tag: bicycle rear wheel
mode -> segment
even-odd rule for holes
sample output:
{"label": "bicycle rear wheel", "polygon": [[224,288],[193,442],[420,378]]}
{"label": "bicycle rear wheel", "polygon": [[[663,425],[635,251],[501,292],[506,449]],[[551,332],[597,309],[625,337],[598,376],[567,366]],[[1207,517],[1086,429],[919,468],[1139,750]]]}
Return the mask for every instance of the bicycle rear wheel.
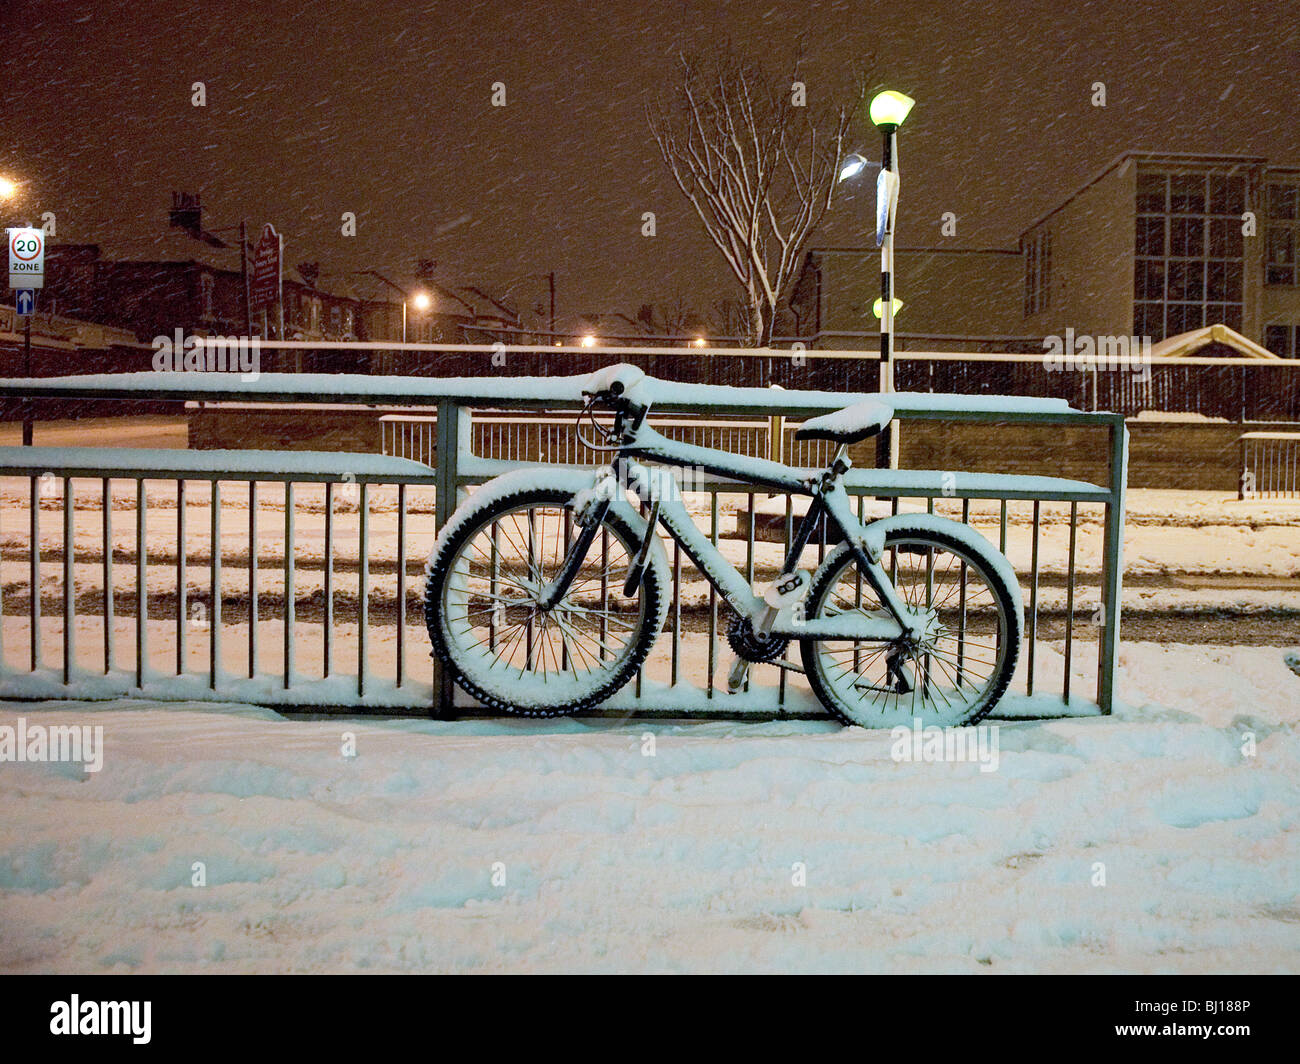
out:
{"label": "bicycle rear wheel", "polygon": [[[826,707],[846,723],[876,728],[919,723],[941,726],[972,724],[986,716],[1006,691],[1018,660],[1023,619],[1019,588],[1007,561],[970,529],[942,530],[923,517],[911,522],[896,519],[886,536],[881,565],[906,605],[927,615],[926,634],[918,641],[871,642],[862,640],[802,639],[801,654],[811,687]],[[885,607],[861,572],[852,550],[846,544],[835,551],[816,573],[804,609],[809,620],[856,612],[883,614]]]}

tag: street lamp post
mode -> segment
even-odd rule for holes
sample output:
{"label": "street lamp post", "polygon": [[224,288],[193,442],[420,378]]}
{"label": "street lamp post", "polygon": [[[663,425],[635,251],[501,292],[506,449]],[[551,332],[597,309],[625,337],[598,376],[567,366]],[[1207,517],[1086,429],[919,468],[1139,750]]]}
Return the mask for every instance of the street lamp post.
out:
{"label": "street lamp post", "polygon": [[[892,392],[894,388],[892,355],[894,312],[902,304],[895,300],[893,289],[894,245],[894,225],[899,191],[897,131],[914,105],[914,99],[893,90],[884,90],[872,99],[869,112],[872,123],[881,131],[883,143],[882,162],[877,184],[877,241],[881,248],[880,341],[880,392]],[[897,422],[892,422],[877,443],[877,465],[883,467],[897,467]]]}

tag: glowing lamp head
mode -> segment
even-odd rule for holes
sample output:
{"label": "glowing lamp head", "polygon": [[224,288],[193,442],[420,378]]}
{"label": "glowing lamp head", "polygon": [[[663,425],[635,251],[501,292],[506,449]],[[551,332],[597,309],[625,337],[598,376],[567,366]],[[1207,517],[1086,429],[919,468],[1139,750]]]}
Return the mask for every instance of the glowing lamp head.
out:
{"label": "glowing lamp head", "polygon": [[13,181],[4,177],[0,177],[0,198],[5,200],[13,198],[17,194],[18,188],[17,184]]}
{"label": "glowing lamp head", "polygon": [[914,99],[894,90],[884,90],[876,95],[871,101],[869,109],[870,121],[877,126],[901,126],[915,103]]}
{"label": "glowing lamp head", "polygon": [[[878,319],[882,317],[883,305],[883,301],[880,297],[874,301],[873,308],[873,314]],[[896,297],[892,300],[892,312],[895,316],[903,308],[904,302],[900,299]]]}
{"label": "glowing lamp head", "polygon": [[417,310],[423,311],[428,309],[431,305],[431,299],[427,292],[420,291],[415,293],[412,297],[411,302],[412,306]]}
{"label": "glowing lamp head", "polygon": [[857,153],[851,153],[844,158],[841,164],[837,181],[842,182],[855,176],[867,166],[867,160],[861,155]]}
{"label": "glowing lamp head", "polygon": [[580,343],[584,347],[594,347],[596,344],[596,336],[589,334],[582,336]]}
{"label": "glowing lamp head", "polygon": [[706,342],[705,338],[701,337],[696,337],[693,341],[693,346],[701,348],[705,346]]}

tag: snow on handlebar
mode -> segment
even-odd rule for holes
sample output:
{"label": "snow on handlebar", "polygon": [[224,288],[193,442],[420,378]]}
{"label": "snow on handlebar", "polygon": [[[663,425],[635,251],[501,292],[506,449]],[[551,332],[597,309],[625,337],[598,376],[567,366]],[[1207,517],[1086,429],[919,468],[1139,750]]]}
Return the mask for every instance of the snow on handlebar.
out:
{"label": "snow on handlebar", "polygon": [[613,366],[606,367],[589,375],[583,385],[582,392],[583,396],[591,396],[607,394],[614,395],[623,395],[647,377],[645,372],[637,367],[629,364],[618,364]]}

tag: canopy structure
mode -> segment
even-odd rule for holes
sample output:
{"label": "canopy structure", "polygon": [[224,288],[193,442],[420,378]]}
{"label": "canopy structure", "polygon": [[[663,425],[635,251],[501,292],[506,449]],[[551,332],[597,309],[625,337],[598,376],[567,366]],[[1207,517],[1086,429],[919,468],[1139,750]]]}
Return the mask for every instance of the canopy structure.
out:
{"label": "canopy structure", "polygon": [[1169,337],[1152,346],[1150,354],[1152,359],[1174,359],[1191,356],[1211,344],[1219,344],[1227,347],[1243,358],[1252,359],[1278,360],[1278,356],[1239,333],[1222,324],[1215,324]]}

